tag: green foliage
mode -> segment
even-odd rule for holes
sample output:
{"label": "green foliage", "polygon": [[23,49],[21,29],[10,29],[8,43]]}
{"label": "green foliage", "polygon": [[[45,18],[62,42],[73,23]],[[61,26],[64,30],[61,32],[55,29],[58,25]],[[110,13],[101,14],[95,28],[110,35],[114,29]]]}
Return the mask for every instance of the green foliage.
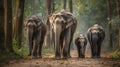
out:
{"label": "green foliage", "polygon": [[120,26],[120,18],[119,18],[116,16],[112,18],[111,21],[113,28],[119,28]]}
{"label": "green foliage", "polygon": [[5,53],[0,54],[0,64],[10,60],[17,59],[21,58],[20,57],[20,56],[13,53],[7,52],[3,52]]}
{"label": "green foliage", "polygon": [[[23,45],[20,49],[18,46],[15,40],[13,40],[13,45],[15,53],[24,58],[27,58],[28,56],[28,49],[29,51],[28,46],[27,44],[23,44]],[[43,55],[48,54],[54,53],[54,48],[50,47],[48,48],[44,46],[42,48],[42,53]]]}
{"label": "green foliage", "polygon": [[13,41],[13,48],[16,54],[20,55],[18,56],[26,57],[28,53],[28,47],[25,43],[20,49],[19,47],[16,40],[14,38]]}
{"label": "green foliage", "polygon": [[113,58],[120,58],[120,49],[118,49],[116,50],[110,54],[110,57]]}
{"label": "green foliage", "polygon": [[25,5],[24,18],[26,18],[32,15],[37,15],[42,17],[42,19],[45,19],[46,15],[46,0],[34,0],[28,1],[30,0],[25,0]]}
{"label": "green foliage", "polygon": [[[28,54],[28,49],[29,51],[28,46],[27,44],[22,44],[24,45],[20,48],[18,47],[17,42],[14,38],[13,42],[13,46],[15,53],[22,57],[27,58],[28,56],[27,57]],[[54,52],[54,48],[50,47],[48,48],[44,46],[42,48],[42,53],[43,55],[49,53],[53,53]]]}
{"label": "green foliage", "polygon": [[52,47],[48,47],[50,48],[43,46],[42,51],[43,56],[44,55],[50,53],[48,54],[54,53],[54,48]]}

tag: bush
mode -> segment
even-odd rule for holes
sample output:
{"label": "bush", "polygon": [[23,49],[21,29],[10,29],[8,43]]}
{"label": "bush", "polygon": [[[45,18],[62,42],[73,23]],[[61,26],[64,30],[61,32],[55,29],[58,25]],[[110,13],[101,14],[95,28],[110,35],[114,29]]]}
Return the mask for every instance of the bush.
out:
{"label": "bush", "polygon": [[113,58],[120,58],[120,48],[116,50],[110,54],[110,57]]}

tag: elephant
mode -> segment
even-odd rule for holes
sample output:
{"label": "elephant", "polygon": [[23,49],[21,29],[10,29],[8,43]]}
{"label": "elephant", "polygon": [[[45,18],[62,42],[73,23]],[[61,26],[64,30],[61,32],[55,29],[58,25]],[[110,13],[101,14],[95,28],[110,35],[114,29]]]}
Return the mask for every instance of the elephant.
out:
{"label": "elephant", "polygon": [[92,58],[100,58],[101,56],[100,57],[102,43],[105,37],[105,32],[102,26],[98,25],[99,24],[94,24],[93,26],[88,29],[87,34],[88,40],[91,47],[91,54]]}
{"label": "elephant", "polygon": [[78,54],[78,58],[85,58],[85,53],[87,42],[87,41],[86,37],[82,34],[80,32],[80,35],[75,39],[75,43],[77,48]]}
{"label": "elephant", "polygon": [[29,46],[29,52],[28,56],[32,56],[32,58],[42,58],[41,54],[42,50],[42,47],[44,40],[45,35],[47,30],[46,27],[45,23],[43,23],[41,19],[37,16],[33,15],[34,16],[31,16],[27,19],[26,19],[24,23],[27,36],[27,42]]}
{"label": "elephant", "polygon": [[48,17],[47,22],[46,24],[48,24],[46,25],[52,29],[52,33],[54,34],[53,37],[55,49],[55,58],[56,60],[60,60],[62,56],[65,60],[66,59],[71,57],[70,54],[70,45],[73,38],[73,36],[77,26],[77,21],[75,17],[73,16],[71,12],[64,10],[60,10],[62,11],[55,12],[51,15]]}

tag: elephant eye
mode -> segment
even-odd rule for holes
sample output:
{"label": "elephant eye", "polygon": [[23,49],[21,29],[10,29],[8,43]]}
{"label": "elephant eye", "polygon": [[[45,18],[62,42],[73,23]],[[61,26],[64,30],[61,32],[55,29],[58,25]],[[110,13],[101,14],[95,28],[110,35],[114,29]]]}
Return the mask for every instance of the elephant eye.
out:
{"label": "elephant eye", "polygon": [[61,21],[61,23],[65,23],[65,21]]}

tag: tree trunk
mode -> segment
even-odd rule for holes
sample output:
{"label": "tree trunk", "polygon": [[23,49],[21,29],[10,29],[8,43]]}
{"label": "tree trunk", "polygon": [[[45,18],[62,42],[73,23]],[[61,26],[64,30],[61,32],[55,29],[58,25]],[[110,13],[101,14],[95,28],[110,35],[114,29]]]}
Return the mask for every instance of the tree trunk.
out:
{"label": "tree trunk", "polygon": [[35,0],[31,0],[31,15],[35,15],[35,10],[36,12],[35,8],[36,10],[35,4]]}
{"label": "tree trunk", "polygon": [[[45,38],[45,46],[49,47],[51,43],[50,32],[50,27],[47,26],[47,32]],[[47,18],[48,18],[48,17],[51,13],[51,0],[46,0],[46,4],[47,16],[46,14]]]}
{"label": "tree trunk", "polygon": [[119,4],[119,0],[116,0],[116,10],[118,18],[120,18],[120,13]]}
{"label": "tree trunk", "polygon": [[66,0],[63,0],[63,9],[67,10],[66,9]]}
{"label": "tree trunk", "polygon": [[5,0],[0,0],[0,44],[1,42],[0,47],[0,52],[4,52],[2,51],[5,50],[4,45],[4,22],[3,24],[4,20],[4,5],[3,1]]}
{"label": "tree trunk", "polygon": [[113,43],[112,45],[113,41],[112,43],[112,38],[111,25],[111,17],[110,4],[110,0],[107,0],[107,11],[108,19],[107,17],[108,22],[108,26],[109,36],[109,43],[111,50],[113,47]]}
{"label": "tree trunk", "polygon": [[47,16],[51,14],[51,0],[47,0],[46,8],[47,12]]}
{"label": "tree trunk", "polygon": [[118,43],[120,49],[120,26],[119,28],[119,32]]}
{"label": "tree trunk", "polygon": [[71,13],[73,13],[73,9],[72,0],[69,0],[69,8]]}
{"label": "tree trunk", "polygon": [[25,0],[17,0],[16,3],[16,13],[15,18],[16,16],[15,20],[14,29],[14,37],[17,42],[17,44],[19,47],[20,49],[22,40],[22,36],[23,22],[23,18],[24,10],[24,6]]}
{"label": "tree trunk", "polygon": [[[72,0],[69,0],[69,9],[72,14],[73,12],[73,7]],[[75,46],[72,40],[71,45],[71,49],[75,49]]]}
{"label": "tree trunk", "polygon": [[19,18],[17,19],[19,19],[18,24],[18,46],[22,47],[21,46],[22,40],[22,36],[23,24],[24,11],[24,6],[25,0],[19,0],[19,10],[18,14]]}
{"label": "tree trunk", "polygon": [[5,11],[4,16],[4,28],[5,38],[4,42],[5,40],[5,48],[8,50],[6,51],[15,52],[13,51],[12,42],[12,38],[13,40],[12,35],[12,1],[10,0],[4,0],[4,13]]}
{"label": "tree trunk", "polygon": [[17,39],[18,33],[18,17],[19,7],[18,9],[19,5],[19,0],[16,0],[16,1],[15,5],[16,3],[15,10],[15,14],[14,18],[13,22],[14,20],[14,25],[13,30],[14,28],[13,33],[13,38],[17,41],[19,40]]}
{"label": "tree trunk", "polygon": [[[120,19],[120,3],[119,5],[120,1],[118,0],[116,0],[116,10],[118,18]],[[118,30],[119,34],[118,41],[119,49],[120,47],[120,26]]]}
{"label": "tree trunk", "polygon": [[51,6],[52,4],[52,9],[51,13],[53,13],[55,10],[55,2],[56,1],[52,0],[51,4],[52,2]]}

